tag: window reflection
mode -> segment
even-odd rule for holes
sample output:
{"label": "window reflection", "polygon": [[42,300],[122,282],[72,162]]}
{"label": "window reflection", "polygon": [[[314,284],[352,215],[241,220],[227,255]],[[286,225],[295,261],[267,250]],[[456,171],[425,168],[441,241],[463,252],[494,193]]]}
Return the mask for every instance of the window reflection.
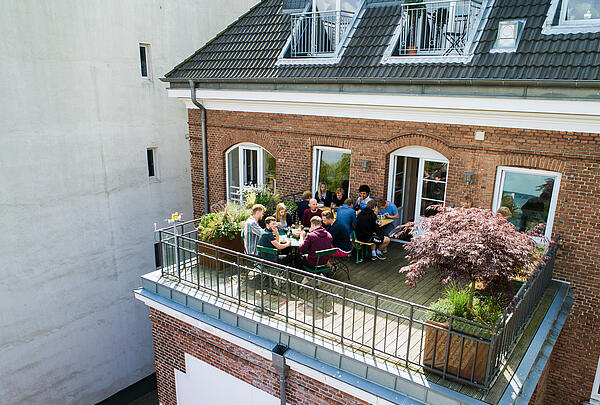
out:
{"label": "window reflection", "polygon": [[567,0],[566,5],[565,19],[568,21],[586,20],[595,19],[600,19],[600,0]]}
{"label": "window reflection", "polygon": [[529,231],[537,225],[541,223],[547,223],[551,200],[553,194],[554,184],[554,178],[540,175],[506,172],[504,182],[500,206],[506,206],[511,212],[511,216],[508,220],[516,226],[519,231]]}

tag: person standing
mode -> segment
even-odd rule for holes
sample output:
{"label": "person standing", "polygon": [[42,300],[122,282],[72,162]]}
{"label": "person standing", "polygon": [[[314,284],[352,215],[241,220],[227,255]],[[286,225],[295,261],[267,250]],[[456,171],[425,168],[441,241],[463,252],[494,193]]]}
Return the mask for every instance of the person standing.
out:
{"label": "person standing", "polygon": [[242,230],[242,236],[244,243],[244,249],[247,254],[257,256],[257,251],[256,247],[259,239],[263,231],[258,222],[263,218],[265,210],[266,210],[264,206],[260,204],[255,204],[252,208],[252,214],[246,221]]}

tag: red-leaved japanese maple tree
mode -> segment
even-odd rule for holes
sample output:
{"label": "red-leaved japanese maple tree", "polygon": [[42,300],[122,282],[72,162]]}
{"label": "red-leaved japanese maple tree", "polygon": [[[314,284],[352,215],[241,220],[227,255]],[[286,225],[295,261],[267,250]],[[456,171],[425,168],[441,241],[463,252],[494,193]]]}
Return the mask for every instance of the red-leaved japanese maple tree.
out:
{"label": "red-leaved japanese maple tree", "polygon": [[534,259],[533,251],[535,244],[531,237],[523,233],[518,232],[514,225],[501,216],[488,209],[438,207],[438,214],[424,219],[422,226],[425,231],[420,235],[413,238],[405,247],[410,264],[401,268],[399,273],[407,273],[406,284],[413,286],[424,277],[428,268],[435,268],[445,284],[453,280],[470,282],[469,311],[473,311],[473,300],[476,280],[487,283],[500,278],[506,279],[520,274]]}

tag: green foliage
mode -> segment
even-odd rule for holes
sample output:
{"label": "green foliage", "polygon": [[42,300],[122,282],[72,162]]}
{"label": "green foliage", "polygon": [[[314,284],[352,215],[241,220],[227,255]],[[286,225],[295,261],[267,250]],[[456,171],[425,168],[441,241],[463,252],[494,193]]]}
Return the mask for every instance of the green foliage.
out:
{"label": "green foliage", "polygon": [[227,203],[223,209],[217,212],[213,212],[202,216],[197,226],[198,232],[198,239],[201,241],[210,242],[215,239],[225,237],[231,240],[235,238],[235,236],[240,234],[245,221],[251,214],[250,210],[241,205],[233,203]]}
{"label": "green foliage", "polygon": [[[337,188],[347,188],[347,186],[343,183],[349,179],[350,167],[350,154],[344,153],[341,159],[334,163],[329,163],[324,160],[321,161],[321,164],[319,176],[319,182],[325,182],[332,193],[334,193]],[[349,193],[349,190],[344,190],[348,193]]]}
{"label": "green foliage", "polygon": [[[463,318],[477,322],[479,321],[468,309],[470,290],[468,286],[461,288],[454,282],[450,282],[444,291],[443,297],[431,305],[432,309],[454,316]],[[473,308],[474,312],[489,325],[495,325],[500,318],[506,305],[506,300],[504,296],[500,295],[478,295],[474,297]],[[486,339],[490,339],[491,333],[489,329],[479,327],[463,321],[454,319],[452,326],[454,330]],[[448,317],[441,314],[435,313],[430,319],[436,322],[443,323],[449,323]]]}
{"label": "green foliage", "polygon": [[275,215],[276,205],[282,202],[286,205],[287,212],[291,214],[297,210],[297,204],[293,202],[284,202],[278,193],[274,193],[267,187],[263,188],[246,188],[244,192],[244,201],[246,209],[251,209],[252,205],[259,204],[265,206],[266,210],[263,218]]}

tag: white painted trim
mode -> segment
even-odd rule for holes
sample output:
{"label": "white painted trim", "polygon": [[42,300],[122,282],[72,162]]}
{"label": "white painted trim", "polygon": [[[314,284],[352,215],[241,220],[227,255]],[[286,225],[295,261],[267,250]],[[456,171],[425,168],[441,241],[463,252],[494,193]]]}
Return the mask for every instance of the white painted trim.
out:
{"label": "white painted trim", "polygon": [[597,401],[600,405],[600,359],[599,357],[598,364],[598,365],[594,381],[592,390],[591,397],[592,404],[597,403],[593,401]]}
{"label": "white painted trim", "polygon": [[[242,348],[250,351],[270,361],[272,358],[272,352],[260,346],[254,344],[222,330],[214,327],[201,321],[142,295],[134,291],[135,298],[141,301],[146,305],[190,325],[198,328],[219,338],[232,343]],[[349,384],[290,359],[286,358],[286,363],[293,370],[341,391],[354,396],[366,402],[376,405],[392,405],[394,404],[382,398]]]}
{"label": "white painted trim", "polygon": [[598,19],[588,21],[592,22],[587,22],[584,20],[579,20],[571,22],[563,21],[564,14],[562,10],[560,10],[559,25],[552,25],[559,3],[563,4],[566,2],[561,3],[560,0],[552,0],[551,4],[548,11],[547,16],[543,24],[542,34],[547,35],[565,34],[588,33],[600,32],[600,24],[598,24]]}
{"label": "white painted trim", "polygon": [[555,180],[549,208],[547,224],[545,231],[545,237],[551,238],[554,219],[555,216],[561,181],[561,173],[542,170],[508,166],[499,166],[497,171],[492,209],[495,213],[499,209],[501,201],[502,191],[504,187],[504,180],[506,172],[543,176],[554,177]]}
{"label": "white painted trim", "polygon": [[[240,187],[241,188],[246,185],[243,180],[244,178],[244,170],[245,166],[244,161],[244,150],[253,150],[257,151],[257,180],[260,182],[264,181],[264,153],[266,152],[273,156],[271,152],[259,145],[249,142],[244,142],[233,145],[227,149],[224,156],[226,173],[226,194],[227,200],[231,199],[230,195],[229,172],[229,168],[228,155],[233,149],[238,148],[238,153],[239,165],[238,172]],[[265,184],[259,183],[258,186],[263,186]]]}
{"label": "white painted trim", "polygon": [[[465,125],[488,126],[494,127],[600,133],[600,101],[475,97],[428,96],[421,95],[324,92],[307,92],[198,89],[198,97],[207,109],[232,111],[341,117]],[[198,108],[189,99],[189,89],[168,89],[169,96],[183,99],[188,109]]]}

